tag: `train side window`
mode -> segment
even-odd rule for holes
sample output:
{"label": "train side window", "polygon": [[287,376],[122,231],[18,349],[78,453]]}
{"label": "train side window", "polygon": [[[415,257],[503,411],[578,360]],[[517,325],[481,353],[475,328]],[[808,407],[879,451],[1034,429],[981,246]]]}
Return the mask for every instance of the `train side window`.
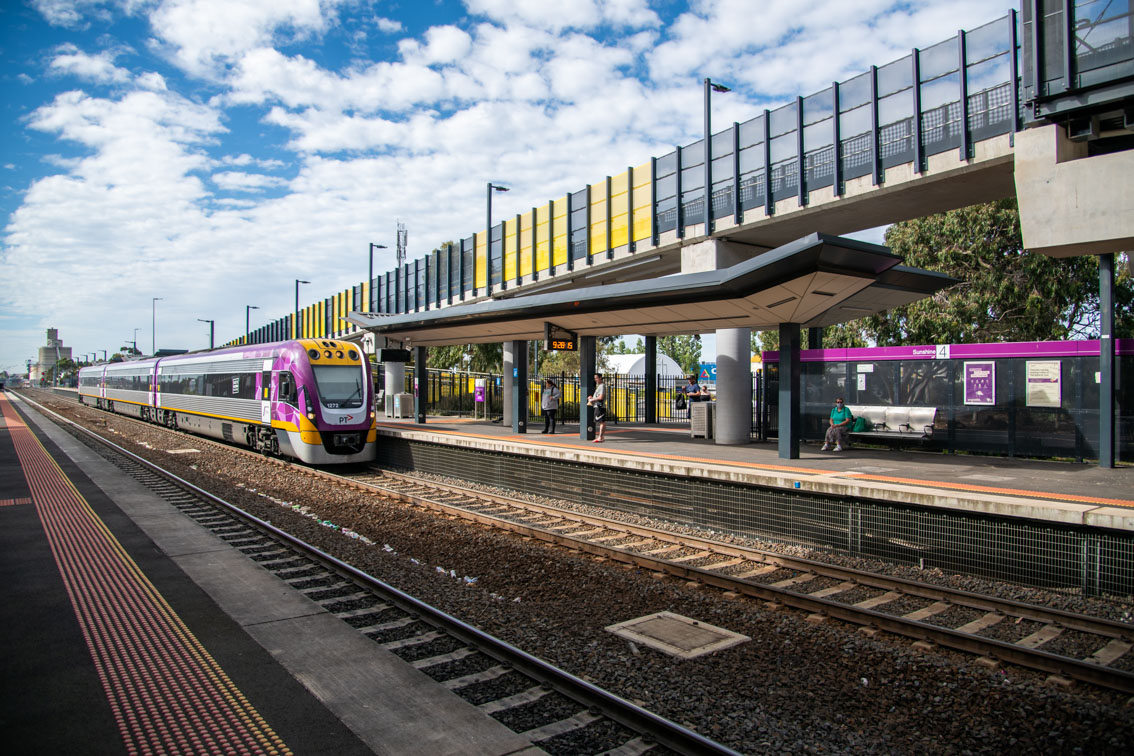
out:
{"label": "train side window", "polygon": [[297,401],[298,401],[295,383],[290,372],[281,372],[279,375],[279,380],[278,401],[286,403],[294,406],[298,406]]}

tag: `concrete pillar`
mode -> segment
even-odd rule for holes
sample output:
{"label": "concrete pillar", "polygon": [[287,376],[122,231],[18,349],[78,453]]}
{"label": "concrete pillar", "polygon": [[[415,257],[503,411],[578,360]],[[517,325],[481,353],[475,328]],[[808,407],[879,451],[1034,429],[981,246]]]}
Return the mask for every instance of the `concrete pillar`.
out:
{"label": "concrete pillar", "polygon": [[[384,384],[387,397],[391,397],[397,394],[405,392],[405,367],[404,363],[398,362],[386,362],[384,372]],[[386,406],[393,406],[388,403]]]}
{"label": "concrete pillar", "polygon": [[529,412],[528,403],[528,361],[527,357],[528,341],[517,340],[511,342],[511,350],[513,358],[513,366],[511,371],[505,373],[504,383],[511,383],[512,429],[514,433],[521,434],[526,433]]}
{"label": "concrete pillar", "polygon": [[807,328],[807,349],[822,349],[823,333],[823,327]]}
{"label": "concrete pillar", "polygon": [[750,329],[738,328],[734,329],[720,329],[716,331],[717,361],[716,425],[714,431],[716,444],[736,445],[749,443],[752,422],[751,365]]}
{"label": "concrete pillar", "polygon": [[796,323],[785,323],[779,325],[779,366],[778,417],[778,456],[782,459],[798,459],[801,433],[800,422],[801,377],[800,340],[800,326]]}
{"label": "concrete pillar", "polygon": [[515,364],[514,346],[515,342],[503,342],[502,371],[503,375],[502,386],[502,424],[508,426],[513,424],[513,386],[511,378]]}
{"label": "concrete pillar", "polygon": [[1071,142],[1062,126],[1052,124],[1015,133],[1014,174],[1023,242],[1026,249],[1057,257],[1112,253],[1134,248],[1134,183],[1130,178],[1134,173],[1134,149],[1089,156],[1086,142]]}

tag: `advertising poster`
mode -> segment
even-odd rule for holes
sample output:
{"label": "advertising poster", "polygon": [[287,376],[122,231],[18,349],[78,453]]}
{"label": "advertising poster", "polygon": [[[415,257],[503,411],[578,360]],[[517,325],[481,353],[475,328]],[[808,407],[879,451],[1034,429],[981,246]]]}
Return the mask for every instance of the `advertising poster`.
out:
{"label": "advertising poster", "polygon": [[1061,361],[1027,361],[1026,366],[1026,407],[1052,407],[1057,408],[1061,406]]}
{"label": "advertising poster", "polygon": [[965,361],[964,366],[964,405],[986,405],[990,406],[995,404],[995,363],[991,361]]}

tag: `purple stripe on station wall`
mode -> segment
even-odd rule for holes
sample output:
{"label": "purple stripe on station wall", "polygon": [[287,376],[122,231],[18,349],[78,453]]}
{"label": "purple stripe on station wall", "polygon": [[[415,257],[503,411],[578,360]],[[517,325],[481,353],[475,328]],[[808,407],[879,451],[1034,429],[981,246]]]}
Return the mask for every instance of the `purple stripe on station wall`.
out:
{"label": "purple stripe on station wall", "polygon": [[[893,360],[1057,357],[1097,356],[1100,352],[1098,339],[1054,342],[1018,342],[983,344],[970,344],[851,348],[815,349],[801,350],[801,362],[836,362],[840,361],[861,362]],[[1134,339],[1117,339],[1115,343],[1115,354],[1120,355],[1134,355]],[[763,362],[778,362],[779,351],[762,352]]]}

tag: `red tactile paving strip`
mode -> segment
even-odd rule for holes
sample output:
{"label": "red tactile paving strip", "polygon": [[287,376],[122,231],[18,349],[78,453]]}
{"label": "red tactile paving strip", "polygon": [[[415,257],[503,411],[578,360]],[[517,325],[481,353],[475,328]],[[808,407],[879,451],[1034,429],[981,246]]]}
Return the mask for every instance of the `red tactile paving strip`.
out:
{"label": "red tactile paving strip", "polygon": [[149,581],[11,407],[9,401],[0,394],[0,410],[8,424],[15,449],[78,620],[128,753],[135,754],[165,753],[286,754],[291,753]]}
{"label": "red tactile paving strip", "polygon": [[30,504],[33,502],[31,498],[24,497],[22,498],[6,499],[0,500],[0,507]]}

